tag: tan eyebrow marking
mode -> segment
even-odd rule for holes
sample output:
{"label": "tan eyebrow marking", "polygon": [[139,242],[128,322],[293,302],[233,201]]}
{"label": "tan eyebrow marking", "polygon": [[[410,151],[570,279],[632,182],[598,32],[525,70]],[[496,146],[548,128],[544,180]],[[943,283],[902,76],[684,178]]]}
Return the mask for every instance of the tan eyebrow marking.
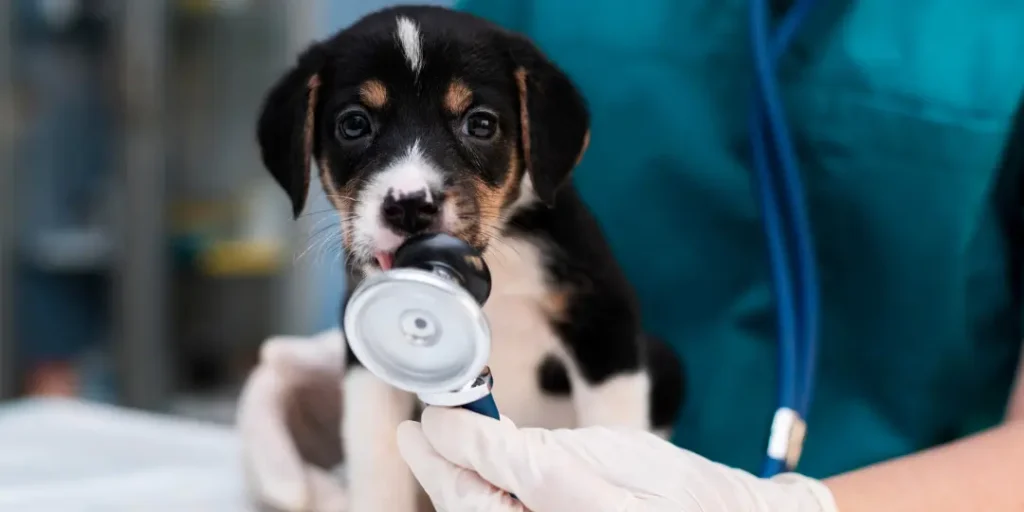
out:
{"label": "tan eyebrow marking", "polygon": [[372,108],[378,109],[382,108],[386,105],[388,98],[387,90],[383,83],[378,80],[372,79],[363,83],[360,87],[359,92],[361,100],[368,106]]}
{"label": "tan eyebrow marking", "polygon": [[456,116],[460,116],[468,109],[472,102],[473,92],[465,83],[458,79],[454,79],[450,84],[446,93],[444,101],[444,105],[449,112]]}

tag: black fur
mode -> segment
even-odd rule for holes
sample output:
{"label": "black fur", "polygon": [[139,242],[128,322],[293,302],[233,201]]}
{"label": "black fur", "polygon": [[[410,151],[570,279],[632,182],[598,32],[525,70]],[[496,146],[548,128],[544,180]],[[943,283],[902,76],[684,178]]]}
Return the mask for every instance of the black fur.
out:
{"label": "black fur", "polygon": [[507,41],[513,62],[527,71],[527,107],[530,113],[528,166],[536,193],[541,201],[548,205],[553,205],[557,192],[567,180],[589,137],[589,113],[584,100],[568,77],[552,63],[527,40],[511,36]]}
{"label": "black fur", "polygon": [[564,364],[556,357],[549,355],[542,362],[538,370],[538,386],[546,393],[553,396],[566,396],[570,395],[572,389],[567,370]]}
{"label": "black fur", "polygon": [[[561,188],[551,207],[535,206],[519,213],[511,219],[507,228],[507,234],[528,236],[541,242],[545,252],[548,274],[555,287],[571,290],[570,301],[565,318],[554,320],[555,327],[585,379],[591,384],[598,384],[611,377],[647,367],[652,376],[651,417],[654,427],[666,428],[672,425],[682,401],[683,383],[679,361],[672,350],[662,342],[644,335],[636,298],[604,238],[601,228],[573,187],[569,185]],[[559,371],[552,367],[558,360],[546,361],[541,373],[542,388],[555,394],[572,391],[561,389]]]}
{"label": "black fur", "polygon": [[305,205],[309,181],[309,155],[305,155],[303,125],[306,117],[310,91],[307,84],[322,66],[322,55],[314,48],[302,55],[294,68],[275,83],[264,101],[257,124],[257,139],[264,165],[287,193],[292,202],[294,216],[298,217]]}
{"label": "black fur", "polygon": [[[370,15],[328,40],[312,45],[270,92],[258,123],[258,139],[265,165],[290,196],[296,216],[303,210],[309,179],[307,161],[328,162],[325,172],[337,185],[359,187],[409,147],[410,138],[415,137],[422,152],[444,172],[444,186],[457,192],[461,216],[478,217],[488,214],[479,193],[470,192],[470,184],[481,182],[499,189],[503,183],[518,183],[527,172],[539,201],[514,215],[503,228],[502,236],[526,238],[541,247],[551,288],[569,292],[564,314],[551,316],[552,325],[587,383],[598,384],[612,377],[646,368],[652,377],[651,414],[655,427],[670,427],[682,400],[683,384],[679,361],[667,346],[644,336],[633,292],[614,258],[598,224],[568,179],[589,139],[589,115],[583,99],[571,81],[527,39],[474,16],[442,8],[418,6],[389,8]],[[491,141],[470,140],[459,132],[464,120],[446,112],[443,102],[445,91],[456,77],[473,91],[473,105],[484,105],[497,116],[499,134]],[[381,81],[390,93],[383,109],[366,108],[375,130],[372,137],[349,141],[338,135],[338,119],[359,102],[359,87],[369,79]],[[425,68],[415,77],[394,37],[395,24],[400,15],[416,21],[422,32]],[[552,354],[537,370],[538,385],[550,394],[571,393],[566,369]],[[314,106],[315,120],[311,155],[305,155],[304,131],[313,77],[319,85]],[[373,263],[358,249],[350,260],[350,286],[356,285],[362,269]],[[458,234],[483,249],[489,240],[481,226],[475,225]],[[520,82],[525,75],[526,112],[521,111]],[[360,364],[349,350],[348,364]],[[528,118],[529,130],[520,120]]]}
{"label": "black fur", "polygon": [[680,359],[670,346],[663,340],[649,335],[645,335],[642,342],[647,346],[646,355],[647,368],[651,375],[652,384],[651,407],[651,417],[652,425],[661,428],[671,428],[675,422],[686,392],[686,384],[684,370],[680,364]]}

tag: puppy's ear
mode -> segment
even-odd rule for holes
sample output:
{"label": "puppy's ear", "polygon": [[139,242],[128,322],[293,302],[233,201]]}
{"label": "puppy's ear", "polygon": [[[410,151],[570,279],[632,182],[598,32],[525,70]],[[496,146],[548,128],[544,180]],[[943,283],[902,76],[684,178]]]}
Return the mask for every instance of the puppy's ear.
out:
{"label": "puppy's ear", "polygon": [[513,73],[518,91],[522,150],[529,175],[538,198],[549,206],[554,204],[555,197],[559,189],[569,178],[572,171],[581,159],[589,143],[589,113],[585,100],[567,75],[555,65],[530,41],[520,36],[510,36],[510,48],[514,68]]}
{"label": "puppy's ear", "polygon": [[298,218],[304,207],[309,188],[311,156],[314,150],[317,104],[320,81],[319,75],[323,61],[320,49],[314,45],[300,56],[296,65],[277,81],[270,89],[264,101],[257,123],[257,138],[263,163],[277,181],[288,194],[292,203],[294,216]]}

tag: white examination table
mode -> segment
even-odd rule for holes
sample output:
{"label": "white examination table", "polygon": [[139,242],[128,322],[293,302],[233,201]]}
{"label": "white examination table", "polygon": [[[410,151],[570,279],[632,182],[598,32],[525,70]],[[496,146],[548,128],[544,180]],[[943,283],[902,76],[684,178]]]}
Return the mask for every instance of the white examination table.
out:
{"label": "white examination table", "polygon": [[0,512],[250,512],[258,510],[246,500],[240,466],[238,442],[232,430],[227,427],[88,403],[58,400],[29,400],[0,406]]}

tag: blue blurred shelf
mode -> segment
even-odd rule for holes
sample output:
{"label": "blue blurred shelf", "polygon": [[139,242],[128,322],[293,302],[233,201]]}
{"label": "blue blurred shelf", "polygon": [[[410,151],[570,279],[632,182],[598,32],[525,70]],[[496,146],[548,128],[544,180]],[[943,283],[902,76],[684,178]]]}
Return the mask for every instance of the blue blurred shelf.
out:
{"label": "blue blurred shelf", "polygon": [[30,263],[39,270],[64,273],[103,272],[107,271],[113,263],[113,244],[109,233],[99,228],[90,229],[45,230],[34,237],[30,243],[27,256]]}

